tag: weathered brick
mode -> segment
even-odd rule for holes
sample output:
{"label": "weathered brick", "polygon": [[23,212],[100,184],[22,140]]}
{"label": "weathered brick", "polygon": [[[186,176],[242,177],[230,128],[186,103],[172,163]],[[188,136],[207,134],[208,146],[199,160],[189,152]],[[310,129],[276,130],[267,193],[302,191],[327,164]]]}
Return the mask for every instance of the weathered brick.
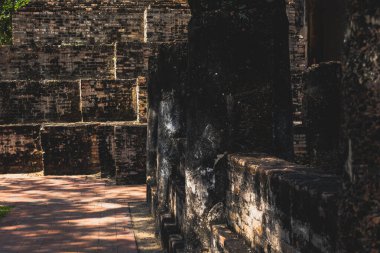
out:
{"label": "weathered brick", "polygon": [[0,173],[22,173],[37,172],[43,170],[43,154],[40,142],[40,125],[9,125],[7,126],[0,126]]}

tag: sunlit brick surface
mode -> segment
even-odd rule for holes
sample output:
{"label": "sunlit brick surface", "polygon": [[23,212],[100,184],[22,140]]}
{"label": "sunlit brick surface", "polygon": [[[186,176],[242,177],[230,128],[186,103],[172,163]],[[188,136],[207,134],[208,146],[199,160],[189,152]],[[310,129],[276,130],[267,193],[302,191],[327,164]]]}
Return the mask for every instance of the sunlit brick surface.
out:
{"label": "sunlit brick surface", "polygon": [[56,252],[102,252],[106,253],[137,252],[135,240],[131,225],[129,213],[129,202],[141,201],[145,199],[145,186],[119,186],[107,185],[104,181],[82,176],[72,177],[31,177],[23,175],[2,175],[0,179],[0,205],[6,205],[15,207],[8,216],[0,220],[0,253],[25,252],[29,253]]}

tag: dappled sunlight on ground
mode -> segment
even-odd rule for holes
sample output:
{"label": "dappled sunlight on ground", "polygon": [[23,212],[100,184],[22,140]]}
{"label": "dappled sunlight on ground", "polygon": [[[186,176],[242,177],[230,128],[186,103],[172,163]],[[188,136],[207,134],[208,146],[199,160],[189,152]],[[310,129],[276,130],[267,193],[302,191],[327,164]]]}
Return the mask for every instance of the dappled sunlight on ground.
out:
{"label": "dappled sunlight on ground", "polygon": [[145,186],[121,186],[107,185],[104,181],[83,176],[67,177],[33,177],[21,175],[0,176],[0,205],[6,205],[15,207],[10,214],[0,220],[0,253],[26,252],[30,253],[37,252],[137,252],[135,240],[131,225],[128,202],[145,201]]}

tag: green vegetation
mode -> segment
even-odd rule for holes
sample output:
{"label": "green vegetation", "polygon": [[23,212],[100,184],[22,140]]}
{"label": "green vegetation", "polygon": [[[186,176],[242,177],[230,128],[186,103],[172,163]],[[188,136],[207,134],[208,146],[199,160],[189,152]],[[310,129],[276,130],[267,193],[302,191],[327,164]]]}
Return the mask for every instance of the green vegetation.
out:
{"label": "green vegetation", "polygon": [[13,208],[14,207],[6,206],[0,206],[0,218],[2,218],[6,216]]}
{"label": "green vegetation", "polygon": [[12,35],[12,14],[20,8],[26,6],[29,2],[31,0],[0,0],[0,45],[3,44],[7,44],[11,43]]}

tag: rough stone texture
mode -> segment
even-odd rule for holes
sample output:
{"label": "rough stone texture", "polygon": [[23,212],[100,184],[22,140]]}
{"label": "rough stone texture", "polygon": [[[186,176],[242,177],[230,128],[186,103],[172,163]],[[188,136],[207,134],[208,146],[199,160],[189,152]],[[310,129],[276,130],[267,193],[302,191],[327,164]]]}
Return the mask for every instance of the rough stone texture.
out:
{"label": "rough stone texture", "polygon": [[255,252],[248,246],[247,246],[245,241],[238,235],[233,232],[229,229],[228,229],[226,225],[214,225],[216,226],[212,226],[212,245],[211,252],[214,253],[246,253]]}
{"label": "rough stone texture", "polygon": [[145,183],[146,181],[146,124],[142,124],[140,125],[123,125],[115,126],[115,149],[116,177],[117,183],[122,184],[128,184]]}
{"label": "rough stone texture", "polygon": [[291,129],[292,121],[288,35],[288,24],[285,9],[285,2],[277,1],[269,2],[265,1],[243,2],[233,5],[223,1],[214,2],[198,1],[190,1],[193,16],[189,28],[189,98],[187,102],[187,140],[186,173],[186,199],[188,227],[186,233],[188,251],[199,251],[210,247],[210,230],[208,217],[213,207],[226,197],[222,192],[224,183],[222,174],[223,154],[227,151],[251,149],[273,153],[290,159],[293,154]]}
{"label": "rough stone texture", "polygon": [[60,79],[67,80],[73,80],[83,78],[97,78],[114,79],[114,62],[113,57],[115,48],[111,45],[93,46],[53,46],[47,45],[40,47],[28,45],[22,46],[0,46],[0,75],[0,79],[5,80],[32,80],[49,79],[56,80]]}
{"label": "rough stone texture", "polygon": [[137,121],[141,123],[147,123],[148,102],[148,98],[147,81],[145,77],[138,77],[137,80],[136,84],[137,106],[136,110],[137,114]]}
{"label": "rough stone texture", "polygon": [[98,139],[96,133],[96,124],[74,124],[70,125],[43,126],[43,130],[41,132],[41,141],[44,152],[44,175],[77,175],[94,174],[100,171],[100,164],[98,144]]}
{"label": "rough stone texture", "polygon": [[144,13],[144,8],[140,7],[124,6],[122,9],[115,6],[104,6],[99,10],[95,11],[87,8],[77,8],[68,5],[56,10],[49,8],[49,12],[41,8],[36,9],[28,7],[14,15],[13,20],[13,41],[14,45],[26,44],[33,45],[31,44],[43,45],[47,44],[51,45],[72,44],[76,45],[81,44],[111,44],[115,42],[120,42],[143,41],[144,33],[143,19]]}
{"label": "rough stone texture", "polygon": [[340,247],[351,252],[378,252],[380,245],[380,153],[380,72],[380,59],[379,55],[380,49],[380,2],[375,0],[368,0],[364,1],[352,0],[349,4],[349,25],[345,40],[345,57],[343,67],[344,71],[343,84],[343,105],[344,121],[343,146],[344,150],[343,161],[345,165],[345,183],[343,189],[343,198],[340,206],[341,234]]}
{"label": "rough stone texture", "polygon": [[83,118],[84,121],[128,121],[137,119],[136,110],[136,101],[134,87],[136,83],[136,79],[122,80],[118,80],[81,80],[81,94]]}
{"label": "rough stone texture", "polygon": [[289,41],[290,57],[291,79],[293,100],[294,120],[298,122],[302,120],[302,103],[303,89],[304,81],[302,77],[307,65],[306,60],[306,42],[307,34],[306,36],[305,13],[305,0],[286,0],[287,4],[286,8],[289,24]]}
{"label": "rough stone texture", "polygon": [[[145,79],[149,66],[148,58],[156,53],[160,43],[176,40],[185,40],[187,33],[187,23],[190,17],[189,7],[184,0],[175,1],[131,0],[57,0],[31,0],[27,7],[14,14],[12,21],[14,46],[0,46],[0,73],[1,95],[0,124],[19,123],[50,123],[44,131],[46,155],[45,163],[48,174],[92,173],[101,170],[103,176],[121,176],[120,181],[132,182],[131,177],[137,182],[143,182],[144,172],[142,165],[145,161],[145,143],[146,133],[135,129],[128,121],[147,122],[147,90]],[[68,122],[68,125],[54,125],[53,122]],[[99,123],[105,121],[120,121],[113,123]],[[81,121],[90,122],[84,125]],[[117,148],[128,148],[121,151]],[[47,140],[52,135],[51,141]]]}
{"label": "rough stone texture", "polygon": [[157,71],[158,71],[157,60],[154,56],[149,59],[149,65],[150,65],[148,78],[147,81],[148,103],[147,122],[147,160],[146,164],[147,186],[147,201],[149,202],[151,199],[151,194],[153,189],[157,184],[156,180],[157,178],[157,142],[158,122],[157,111],[158,113],[159,94],[159,90],[156,84],[158,82],[158,78]]}
{"label": "rough stone texture", "polygon": [[321,174],[311,171],[310,168],[294,164],[264,154],[234,154],[229,156],[229,163],[228,174],[229,184],[227,190],[226,208],[229,225],[249,242],[251,247],[259,252],[336,252],[337,224],[337,199],[339,188],[339,180],[336,176]]}
{"label": "rough stone texture", "polygon": [[330,62],[311,66],[305,74],[305,82],[304,105],[305,109],[304,116],[304,123],[307,130],[306,140],[309,159],[309,163],[324,170],[332,172],[340,172],[339,159],[339,153],[338,146],[340,134],[340,92],[342,73],[341,68],[341,64],[336,62]]}
{"label": "rough stone texture", "polygon": [[77,121],[81,120],[79,81],[0,81],[0,124],[39,122],[62,122]]}
{"label": "rough stone texture", "polygon": [[43,154],[40,143],[40,125],[10,125],[8,126],[0,126],[0,173],[16,173],[37,172],[43,170],[44,167],[42,158]]}
{"label": "rough stone texture", "polygon": [[117,43],[116,67],[117,65],[116,72],[117,78],[122,79],[128,79],[135,78],[139,76],[144,76],[144,75],[148,69],[148,64],[147,60],[150,55],[149,49],[147,44],[142,43],[138,42],[133,42],[129,43]]}
{"label": "rough stone texture", "polygon": [[110,125],[101,125],[96,127],[96,131],[98,139],[98,145],[100,164],[101,178],[111,177],[112,178],[116,176],[116,172],[115,151],[116,150],[115,143],[115,126],[108,124]]}
{"label": "rough stone texture", "polygon": [[159,90],[159,97],[157,117],[158,118],[157,143],[157,191],[159,207],[160,210],[169,210],[169,180],[174,180],[178,170],[180,156],[179,151],[179,140],[185,135],[184,126],[184,121],[183,94],[185,83],[187,63],[187,44],[178,43],[180,44],[162,45],[159,50],[158,63],[158,82],[154,84]]}
{"label": "rough stone texture", "polygon": [[160,42],[183,41],[187,41],[187,28],[191,15],[189,8],[185,5],[178,5],[168,4],[156,3],[148,8],[146,16],[147,21],[146,40],[152,42]]}

